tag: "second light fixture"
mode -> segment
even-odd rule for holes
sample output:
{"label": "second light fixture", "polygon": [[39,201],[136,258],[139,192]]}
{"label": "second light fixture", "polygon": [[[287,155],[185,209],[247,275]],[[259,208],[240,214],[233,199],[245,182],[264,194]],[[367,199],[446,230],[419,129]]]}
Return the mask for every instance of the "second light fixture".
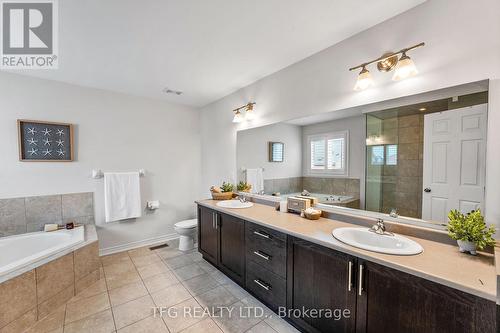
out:
{"label": "second light fixture", "polygon": [[250,102],[246,104],[233,110],[234,115],[233,122],[234,123],[239,123],[245,120],[252,120],[255,118],[254,109],[255,102]]}
{"label": "second light fixture", "polygon": [[[361,68],[361,71],[358,76],[357,81],[354,87],[354,90],[363,90],[373,85],[374,82],[370,72],[366,67],[373,63],[377,63],[377,69],[382,72],[388,72],[395,69],[395,72],[392,79],[396,81],[401,80],[416,75],[418,72],[412,59],[407,54],[408,51],[425,45],[423,42],[396,52],[390,52],[385,54],[378,58],[351,68],[348,70],[352,71]],[[399,53],[402,56],[398,59]]]}

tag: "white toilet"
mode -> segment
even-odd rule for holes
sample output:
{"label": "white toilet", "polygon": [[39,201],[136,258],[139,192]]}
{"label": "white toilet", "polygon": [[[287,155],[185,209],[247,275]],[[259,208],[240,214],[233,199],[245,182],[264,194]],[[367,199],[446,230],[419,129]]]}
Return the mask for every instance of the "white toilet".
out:
{"label": "white toilet", "polygon": [[190,220],[186,220],[175,223],[174,228],[176,232],[180,235],[179,244],[179,250],[186,251],[190,250],[194,248],[194,237],[196,232],[197,224],[197,219],[192,219]]}

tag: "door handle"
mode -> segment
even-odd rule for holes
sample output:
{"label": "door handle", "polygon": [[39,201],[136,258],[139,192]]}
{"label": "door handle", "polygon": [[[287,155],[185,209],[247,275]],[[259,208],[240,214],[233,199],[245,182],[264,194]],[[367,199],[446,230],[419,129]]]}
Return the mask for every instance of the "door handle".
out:
{"label": "door handle", "polygon": [[261,281],[257,279],[255,279],[254,282],[255,283],[264,289],[268,291],[270,290],[270,286]]}
{"label": "door handle", "polygon": [[212,212],[212,228],[215,229],[215,212]]}
{"label": "door handle", "polygon": [[215,229],[218,229],[218,214],[217,213],[213,214],[215,215]]}
{"label": "door handle", "polygon": [[258,256],[266,260],[270,260],[271,256],[265,254],[260,252],[261,251],[254,251],[253,253]]}
{"label": "door handle", "polygon": [[430,188],[426,188],[425,187],[424,192],[429,193],[431,192],[431,189]]}
{"label": "door handle", "polygon": [[359,265],[359,282],[358,295],[360,296],[362,295],[363,287],[363,271],[364,267],[363,265]]}
{"label": "door handle", "polygon": [[348,264],[348,291],[350,292],[352,289],[352,269],[353,265],[352,261],[349,261]]}

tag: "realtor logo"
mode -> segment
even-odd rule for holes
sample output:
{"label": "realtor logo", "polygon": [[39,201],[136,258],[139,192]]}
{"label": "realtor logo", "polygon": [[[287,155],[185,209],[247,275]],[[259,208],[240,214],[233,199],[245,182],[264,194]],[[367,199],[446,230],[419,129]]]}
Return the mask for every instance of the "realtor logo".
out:
{"label": "realtor logo", "polygon": [[57,58],[57,4],[56,0],[33,0],[29,1],[9,0],[0,0],[1,8],[2,31],[1,35],[2,39],[1,44],[1,69],[56,69],[58,64]]}

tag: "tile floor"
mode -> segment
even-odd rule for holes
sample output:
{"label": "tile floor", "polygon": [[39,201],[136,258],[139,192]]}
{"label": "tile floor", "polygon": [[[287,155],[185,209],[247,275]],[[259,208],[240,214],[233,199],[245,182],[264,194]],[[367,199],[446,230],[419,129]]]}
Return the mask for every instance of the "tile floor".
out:
{"label": "tile floor", "polygon": [[[137,333],[157,332],[174,333],[215,333],[225,332],[278,333],[299,332],[207,262],[195,250],[185,253],[176,249],[176,242],[171,242],[169,247],[158,249],[153,251],[148,248],[141,248],[102,257],[102,279],[71,299],[68,303],[38,322],[26,332],[69,333],[85,332],[98,333],[102,332]],[[154,316],[154,306],[164,308],[176,316]],[[234,309],[230,318],[228,311],[220,308],[225,306]],[[264,311],[249,311],[258,305]]]}

